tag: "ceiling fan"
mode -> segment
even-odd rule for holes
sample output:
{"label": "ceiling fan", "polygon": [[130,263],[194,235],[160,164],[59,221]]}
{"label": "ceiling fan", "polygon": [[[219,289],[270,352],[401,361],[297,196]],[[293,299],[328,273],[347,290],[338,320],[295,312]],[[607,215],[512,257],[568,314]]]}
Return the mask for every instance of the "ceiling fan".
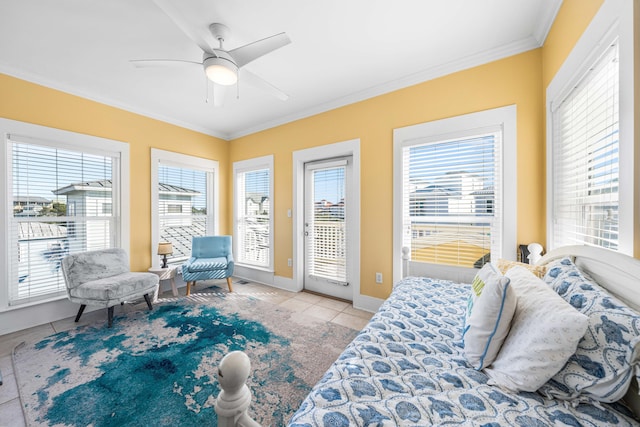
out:
{"label": "ceiling fan", "polygon": [[[284,32],[245,45],[228,51],[223,49],[223,42],[228,38],[230,31],[228,27],[219,23],[209,24],[208,33],[195,29],[189,24],[180,10],[172,4],[171,0],[153,0],[158,6],[185,34],[199,46],[203,53],[201,62],[173,59],[142,59],[129,61],[137,67],[180,66],[194,66],[203,67],[206,77],[214,83],[214,106],[221,106],[224,94],[224,88],[237,83],[239,78],[245,83],[263,90],[284,101],[288,99],[288,95],[258,76],[243,68],[246,64],[292,42]],[[217,41],[219,48],[214,48],[208,40]]]}

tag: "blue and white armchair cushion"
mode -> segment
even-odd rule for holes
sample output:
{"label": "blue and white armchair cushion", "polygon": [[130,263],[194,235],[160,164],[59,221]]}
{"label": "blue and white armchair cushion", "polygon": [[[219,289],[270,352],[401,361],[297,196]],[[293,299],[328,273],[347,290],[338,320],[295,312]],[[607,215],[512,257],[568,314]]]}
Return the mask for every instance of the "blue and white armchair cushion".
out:
{"label": "blue and white armchair cushion", "polygon": [[182,271],[183,279],[187,284],[186,295],[190,295],[191,285],[195,286],[195,282],[199,280],[220,279],[225,278],[230,292],[233,292],[231,279],[234,269],[234,260],[232,252],[232,240],[231,236],[201,236],[192,238],[192,254],[188,261],[182,265]]}

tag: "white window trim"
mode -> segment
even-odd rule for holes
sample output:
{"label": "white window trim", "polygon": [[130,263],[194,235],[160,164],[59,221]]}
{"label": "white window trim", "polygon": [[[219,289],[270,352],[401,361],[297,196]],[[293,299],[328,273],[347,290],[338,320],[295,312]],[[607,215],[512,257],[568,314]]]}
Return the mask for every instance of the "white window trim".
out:
{"label": "white window trim", "polygon": [[618,252],[633,256],[634,154],[634,81],[633,2],[625,0],[606,0],[601,7],[547,88],[546,95],[547,103],[546,107],[547,121],[546,137],[547,191],[547,250],[553,249],[554,222],[553,217],[554,208],[552,142],[553,144],[553,121],[552,106],[564,98],[586,71],[586,66],[591,66],[617,36],[619,44],[619,168],[619,233]]}
{"label": "white window trim", "polygon": [[[233,163],[233,240],[233,250],[236,265],[247,269],[263,271],[270,273],[274,273],[274,214],[275,210],[274,185],[274,172],[273,163],[274,165],[273,154],[265,156],[239,161]],[[269,170],[269,193],[270,201],[269,230],[270,235],[269,256],[269,265],[266,267],[262,267],[251,264],[245,264],[239,261],[238,252],[238,243],[239,239],[238,232],[238,209],[239,201],[237,197],[237,174],[265,168]]]}
{"label": "white window trim", "polygon": [[156,269],[160,267],[160,258],[157,254],[157,250],[160,236],[159,231],[159,197],[158,188],[159,184],[158,175],[158,168],[160,164],[181,168],[199,170],[206,172],[212,172],[213,183],[207,181],[207,189],[211,188],[212,194],[208,195],[207,200],[207,212],[211,212],[213,221],[207,221],[207,234],[216,236],[219,232],[219,161],[152,148],[151,153],[151,234],[152,238],[151,247],[151,253],[152,267]]}
{"label": "white window trim", "polygon": [[[464,132],[489,127],[500,126],[503,132],[502,143],[502,198],[503,204],[502,215],[503,219],[502,230],[502,247],[505,252],[499,256],[506,259],[515,259],[517,243],[517,133],[516,129],[517,109],[515,105],[507,106],[419,124],[402,128],[394,129],[393,208],[393,277],[394,283],[402,278],[403,214],[403,158],[402,151],[405,146],[414,145],[417,140],[423,141],[430,140],[447,139],[447,135],[454,134],[458,135]],[[449,277],[458,275],[462,268],[437,265],[438,273]]]}
{"label": "white window trim", "polygon": [[[5,184],[0,186],[0,196],[3,206],[0,216],[0,243],[3,255],[0,259],[0,271],[4,272],[4,282],[9,283],[9,275],[10,252],[7,246],[9,241],[8,230],[13,201],[11,200],[12,190],[9,186],[11,169],[8,165],[9,155],[8,136],[12,134],[35,139],[42,143],[55,147],[77,151],[103,153],[107,151],[119,154],[120,192],[120,210],[119,233],[116,237],[117,245],[129,252],[130,246],[130,163],[129,144],[122,142],[38,125],[0,118],[0,135],[4,147],[0,151],[0,176]],[[66,300],[66,296],[59,296],[19,305],[9,306],[9,300],[8,286],[0,286],[0,311],[18,310],[60,300]],[[32,321],[43,323],[50,320],[36,320],[41,313],[37,313]],[[50,315],[50,310],[42,311],[42,316]]]}

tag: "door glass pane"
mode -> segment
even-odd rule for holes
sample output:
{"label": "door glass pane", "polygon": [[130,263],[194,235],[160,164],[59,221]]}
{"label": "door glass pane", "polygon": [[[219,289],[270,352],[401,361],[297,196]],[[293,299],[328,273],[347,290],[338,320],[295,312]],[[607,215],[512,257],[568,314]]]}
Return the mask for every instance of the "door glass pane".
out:
{"label": "door glass pane", "polygon": [[310,275],[340,281],[347,281],[346,272],[346,243],[345,198],[345,166],[312,170],[312,194],[313,205],[307,226],[309,255],[307,268]]}

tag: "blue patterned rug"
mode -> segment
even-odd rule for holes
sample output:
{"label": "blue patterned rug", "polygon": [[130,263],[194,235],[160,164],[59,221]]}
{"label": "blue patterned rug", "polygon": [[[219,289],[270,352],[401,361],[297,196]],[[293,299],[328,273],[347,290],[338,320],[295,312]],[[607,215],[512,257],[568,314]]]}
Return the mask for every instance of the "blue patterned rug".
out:
{"label": "blue patterned rug", "polygon": [[14,352],[14,364],[24,411],[29,426],[172,426],[217,425],[217,419],[213,406],[219,391],[216,375],[219,360],[230,351],[243,349],[251,359],[252,371],[248,383],[254,397],[249,414],[265,427],[285,425],[306,395],[344,348],[356,336],[356,331],[331,323],[313,320],[251,296],[221,293],[202,293],[156,304],[153,311],[140,310],[114,318],[113,328],[109,329],[101,322],[52,335],[37,343],[18,346]]}

